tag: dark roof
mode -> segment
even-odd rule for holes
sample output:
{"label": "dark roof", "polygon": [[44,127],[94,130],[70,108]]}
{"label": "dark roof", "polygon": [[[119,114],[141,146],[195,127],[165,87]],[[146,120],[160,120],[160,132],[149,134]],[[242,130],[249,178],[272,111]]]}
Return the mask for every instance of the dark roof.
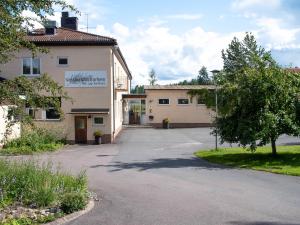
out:
{"label": "dark roof", "polygon": [[71,114],[107,114],[109,113],[109,109],[107,108],[75,108],[71,109],[70,115]]}
{"label": "dark roof", "polygon": [[127,99],[140,98],[145,98],[148,96],[145,94],[123,94],[122,97],[123,99]]}
{"label": "dark roof", "polygon": [[42,33],[38,34],[29,34],[26,38],[37,45],[41,45],[45,46],[50,45],[94,45],[108,46],[112,46],[117,45],[117,40],[113,38],[93,34],[74,30],[65,28],[57,28],[56,33],[54,34],[46,34]]}
{"label": "dark roof", "polygon": [[202,89],[215,89],[215,86],[211,85],[145,85],[144,88],[146,90],[185,90]]}
{"label": "dark roof", "polygon": [[294,68],[289,68],[285,69],[291,72],[293,72],[300,73],[300,68],[296,67]]}

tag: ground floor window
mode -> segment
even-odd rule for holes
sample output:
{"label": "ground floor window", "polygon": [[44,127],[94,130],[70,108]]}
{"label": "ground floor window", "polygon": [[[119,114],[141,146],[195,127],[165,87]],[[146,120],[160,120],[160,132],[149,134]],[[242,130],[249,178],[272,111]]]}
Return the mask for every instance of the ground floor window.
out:
{"label": "ground floor window", "polygon": [[189,104],[189,100],[187,99],[178,99],[178,104],[180,105],[184,105]]}
{"label": "ground floor window", "polygon": [[159,99],[158,102],[160,105],[168,105],[169,103],[169,99]]}
{"label": "ground floor window", "polygon": [[98,116],[94,116],[93,119],[93,124],[96,125],[103,125],[104,124],[104,120],[103,117]]}

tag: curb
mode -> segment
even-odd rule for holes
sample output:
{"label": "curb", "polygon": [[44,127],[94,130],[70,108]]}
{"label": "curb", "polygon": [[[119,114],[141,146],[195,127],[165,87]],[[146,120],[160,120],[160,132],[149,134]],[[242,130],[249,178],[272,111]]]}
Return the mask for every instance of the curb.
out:
{"label": "curb", "polygon": [[93,209],[95,204],[93,200],[90,200],[87,205],[85,209],[68,215],[61,218],[55,219],[57,220],[44,224],[47,225],[61,225],[76,219],[81,216],[87,213]]}

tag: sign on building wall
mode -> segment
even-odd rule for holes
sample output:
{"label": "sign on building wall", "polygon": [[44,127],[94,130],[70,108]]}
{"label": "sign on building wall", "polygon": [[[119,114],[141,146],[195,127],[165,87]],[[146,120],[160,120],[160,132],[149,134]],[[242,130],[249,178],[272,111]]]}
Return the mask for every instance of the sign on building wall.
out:
{"label": "sign on building wall", "polygon": [[107,85],[107,75],[106,71],[65,71],[65,87],[82,87],[86,88],[91,87],[106,87]]}

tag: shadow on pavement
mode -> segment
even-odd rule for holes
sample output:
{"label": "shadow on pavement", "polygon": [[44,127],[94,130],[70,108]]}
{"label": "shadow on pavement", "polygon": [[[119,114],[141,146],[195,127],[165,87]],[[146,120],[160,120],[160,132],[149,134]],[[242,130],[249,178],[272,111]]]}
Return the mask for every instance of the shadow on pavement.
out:
{"label": "shadow on pavement", "polygon": [[228,224],[233,225],[300,225],[300,223],[291,223],[279,222],[275,222],[259,221],[248,222],[242,221],[231,221],[233,222],[229,222]]}
{"label": "shadow on pavement", "polygon": [[195,157],[193,158],[164,158],[154,159],[150,161],[132,162],[128,163],[116,161],[108,165],[94,165],[89,168],[107,167],[110,168],[110,171],[113,172],[130,169],[136,169],[140,171],[151,170],[149,169],[176,168],[197,168],[202,169],[200,168],[212,170],[219,169],[232,169],[229,167],[223,166],[221,165],[213,164],[201,159]]}

